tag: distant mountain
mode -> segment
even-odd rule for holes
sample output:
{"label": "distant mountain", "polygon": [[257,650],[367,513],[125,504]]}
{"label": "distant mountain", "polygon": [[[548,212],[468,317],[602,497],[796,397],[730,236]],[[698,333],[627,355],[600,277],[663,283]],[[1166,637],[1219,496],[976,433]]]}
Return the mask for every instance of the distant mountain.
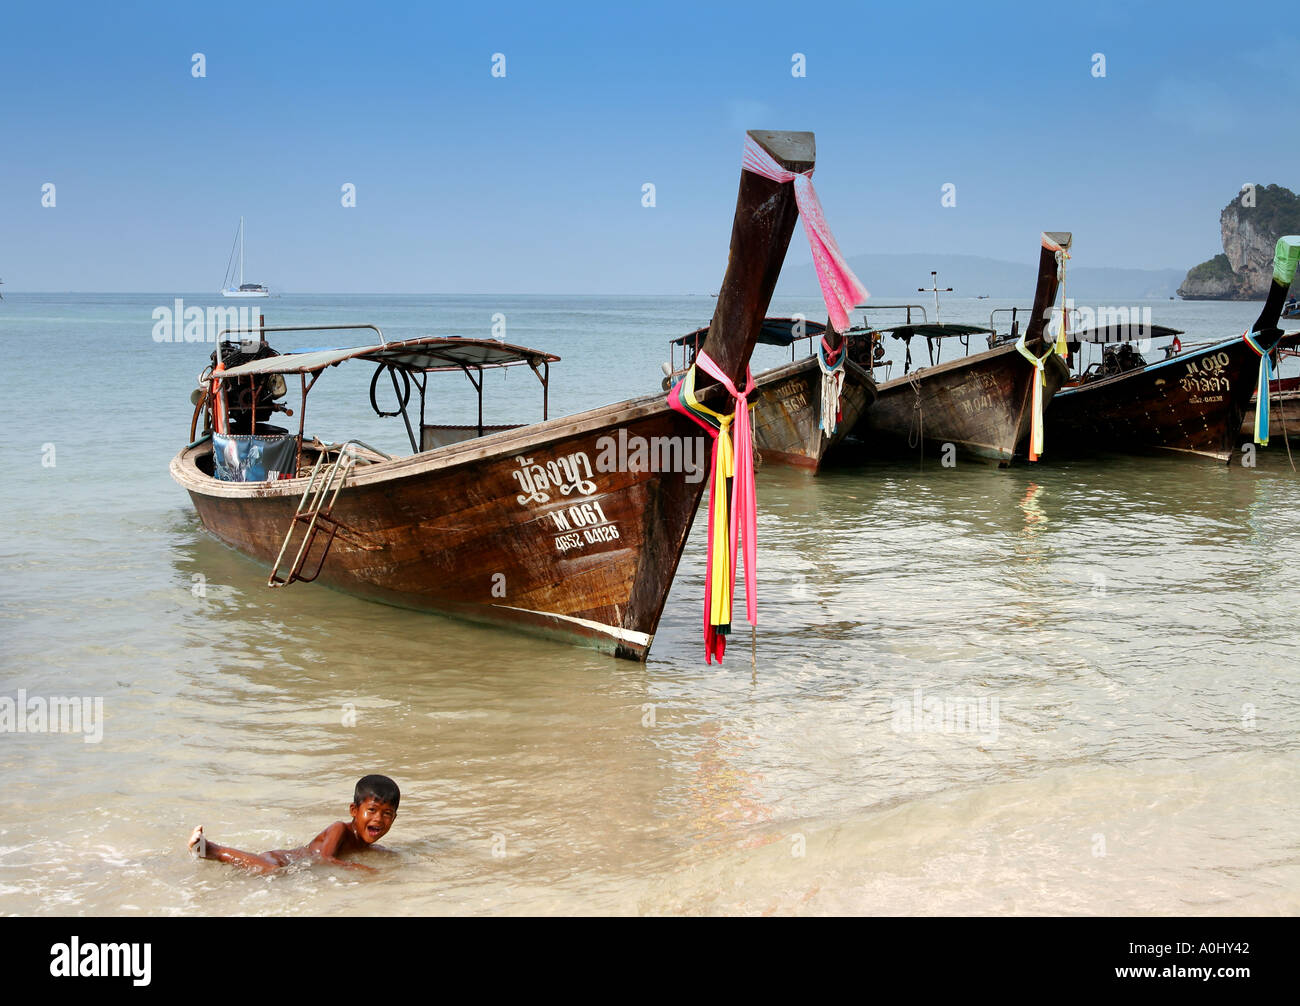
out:
{"label": "distant mountain", "polygon": [[[931,285],[930,270],[938,270],[940,287],[953,287],[955,297],[985,296],[1023,300],[1027,305],[1032,299],[1037,277],[1037,264],[1011,262],[970,255],[940,254],[891,254],[871,253],[848,257],[850,266],[877,301],[918,296],[916,288]],[[1166,299],[1174,294],[1185,273],[1176,269],[1150,270],[1070,266],[1067,273],[1067,295],[1077,303],[1087,301],[1103,304],[1116,304],[1143,299]],[[820,290],[812,265],[783,271],[776,293],[789,296],[816,296]]]}

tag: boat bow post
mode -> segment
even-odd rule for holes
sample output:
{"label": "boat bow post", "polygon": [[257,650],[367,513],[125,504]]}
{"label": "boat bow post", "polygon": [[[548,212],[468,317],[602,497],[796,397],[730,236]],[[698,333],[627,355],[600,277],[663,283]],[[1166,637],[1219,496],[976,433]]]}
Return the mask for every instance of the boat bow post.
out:
{"label": "boat bow post", "polygon": [[[714,440],[709,483],[709,522],[704,631],[706,661],[724,657],[726,637],[730,632],[738,550],[744,567],[747,620],[756,627],[756,504],[754,492],[754,463],[749,396],[756,386],[747,364],[760,332],[797,215],[801,214],[830,317],[840,328],[847,327],[848,311],[867,293],[849,269],[827,227],[810,179],[816,159],[813,133],[748,132],[728,270],[706,338],[686,376],[669,390],[668,404],[707,431]],[[698,370],[718,381],[736,402],[731,415],[713,410],[695,388]]]}
{"label": "boat bow post", "polygon": [[1273,376],[1273,361],[1277,347],[1284,334],[1278,325],[1300,258],[1300,235],[1285,235],[1279,238],[1275,247],[1274,270],[1265,304],[1253,326],[1242,338],[1259,358],[1253,442],[1266,447],[1269,440],[1269,407],[1270,387]]}

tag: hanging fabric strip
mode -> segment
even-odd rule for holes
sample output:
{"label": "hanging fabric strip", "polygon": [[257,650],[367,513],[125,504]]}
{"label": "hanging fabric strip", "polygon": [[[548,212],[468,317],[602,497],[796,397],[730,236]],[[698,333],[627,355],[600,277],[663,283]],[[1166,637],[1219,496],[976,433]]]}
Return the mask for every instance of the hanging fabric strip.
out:
{"label": "hanging fabric strip", "polygon": [[1068,322],[1069,306],[1066,294],[1066,262],[1071,257],[1066,249],[1058,246],[1055,250],[1057,263],[1061,302],[1061,324],[1055,349],[1058,355],[1068,360]]}
{"label": "hanging fabric strip", "polygon": [[811,182],[812,169],[800,174],[786,171],[751,137],[747,136],[743,160],[744,169],[777,182],[793,182],[798,207],[811,248],[813,260],[831,321],[836,330],[843,331],[850,327],[848,311],[870,296],[865,288],[847,265],[826,223],[821,205]]}
{"label": "hanging fabric strip", "polygon": [[1020,337],[1016,344],[1017,351],[1034,366],[1031,424],[1030,444],[1028,457],[1030,461],[1037,461],[1043,452],[1044,435],[1043,426],[1043,394],[1046,382],[1044,361],[1056,351],[1055,346],[1049,346],[1042,357],[1037,357],[1026,348],[1026,331]]}
{"label": "hanging fabric strip", "polygon": [[846,378],[846,370],[845,363],[847,356],[844,342],[836,351],[830,351],[825,338],[821,338],[817,350],[818,363],[822,374],[820,419],[819,427],[828,438],[834,434],[841,418],[842,389]]}
{"label": "hanging fabric strip", "polygon": [[1262,446],[1267,446],[1269,441],[1269,403],[1270,387],[1273,375],[1270,353],[1265,351],[1252,333],[1248,332],[1244,336],[1244,341],[1260,358],[1257,382],[1255,416],[1255,425],[1254,442]]}
{"label": "hanging fabric strip", "polygon": [[[726,637],[731,630],[738,543],[744,565],[747,620],[756,626],[756,506],[753,453],[748,400],[756,385],[747,369],[745,390],[741,393],[704,351],[687,373],[669,392],[669,405],[701,426],[714,440],[709,484],[708,553],[706,564],[704,636],[707,664],[715,657],[721,664],[725,651]],[[732,416],[717,412],[696,399],[694,387],[697,367],[722,383],[736,401]],[[727,479],[733,479],[729,507]]]}

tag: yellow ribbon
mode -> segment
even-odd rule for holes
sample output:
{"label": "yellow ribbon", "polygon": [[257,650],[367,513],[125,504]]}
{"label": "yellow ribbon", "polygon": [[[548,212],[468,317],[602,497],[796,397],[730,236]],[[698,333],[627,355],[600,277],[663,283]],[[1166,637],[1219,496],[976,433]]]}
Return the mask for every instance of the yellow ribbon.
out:
{"label": "yellow ribbon", "polygon": [[1037,461],[1043,452],[1043,393],[1046,384],[1045,369],[1045,360],[1057,351],[1055,346],[1049,346],[1042,357],[1038,357],[1028,350],[1026,344],[1027,331],[1022,333],[1016,345],[1017,351],[1035,367],[1032,402],[1032,413],[1029,457],[1029,461]]}
{"label": "yellow ribbon", "polygon": [[712,496],[710,508],[711,524],[709,531],[710,551],[709,555],[711,596],[708,600],[711,625],[729,626],[732,619],[732,592],[729,588],[733,582],[729,548],[730,522],[728,510],[727,479],[735,476],[735,453],[730,431],[734,416],[715,411],[697,399],[694,390],[696,367],[692,366],[683,380],[681,393],[686,406],[693,412],[713,417],[719,427],[715,446],[716,458],[715,476],[712,480]]}

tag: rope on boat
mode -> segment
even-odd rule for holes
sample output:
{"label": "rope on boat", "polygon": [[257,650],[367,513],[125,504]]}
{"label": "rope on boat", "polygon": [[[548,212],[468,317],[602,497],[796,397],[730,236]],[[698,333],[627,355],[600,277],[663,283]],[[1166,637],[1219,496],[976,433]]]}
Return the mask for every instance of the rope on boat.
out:
{"label": "rope on boat", "polygon": [[1286,423],[1286,400],[1280,397],[1279,402],[1281,407],[1279,413],[1283,430],[1284,440],[1289,462],[1294,472],[1298,471],[1293,457],[1290,446],[1290,439]]}
{"label": "rope on boat", "polygon": [[909,377],[909,384],[914,392],[913,413],[914,424],[909,421],[909,436],[908,443],[909,449],[920,447],[922,469],[924,462],[923,411],[920,383],[916,375],[912,373]]}
{"label": "rope on boat", "polygon": [[1284,443],[1286,447],[1289,462],[1293,470],[1293,473],[1297,471],[1296,465],[1291,452],[1289,435],[1286,430],[1285,411],[1284,407],[1282,414],[1282,425],[1284,433]]}

